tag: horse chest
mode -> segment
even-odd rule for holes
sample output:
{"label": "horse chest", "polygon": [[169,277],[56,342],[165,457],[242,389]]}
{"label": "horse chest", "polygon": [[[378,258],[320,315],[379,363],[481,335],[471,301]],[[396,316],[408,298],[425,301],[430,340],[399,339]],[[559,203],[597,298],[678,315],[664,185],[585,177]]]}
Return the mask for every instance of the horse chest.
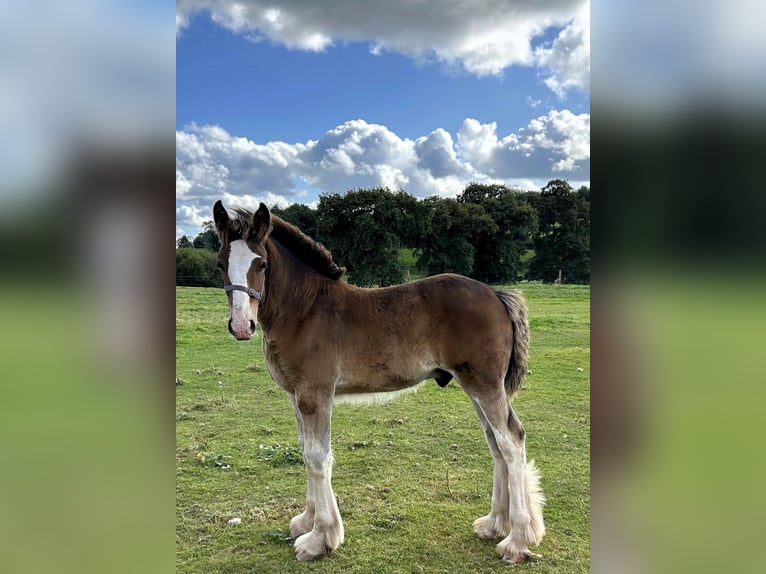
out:
{"label": "horse chest", "polygon": [[272,379],[284,390],[292,394],[294,393],[294,385],[290,383],[289,378],[280,360],[280,353],[278,345],[270,344],[264,335],[263,344],[263,353],[267,370]]}

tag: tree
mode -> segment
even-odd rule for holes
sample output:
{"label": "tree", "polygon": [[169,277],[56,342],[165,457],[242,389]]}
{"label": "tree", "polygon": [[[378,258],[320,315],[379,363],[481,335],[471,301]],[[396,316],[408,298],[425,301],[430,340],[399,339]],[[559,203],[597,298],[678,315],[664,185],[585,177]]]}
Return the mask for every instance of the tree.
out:
{"label": "tree", "polygon": [[190,248],[192,247],[192,243],[185,234],[177,240],[176,244],[177,248]]}
{"label": "tree", "polygon": [[479,235],[496,231],[496,225],[480,205],[460,203],[454,199],[431,197],[420,202],[424,208],[425,220],[425,229],[421,236],[416,249],[418,267],[429,275],[448,272],[470,275],[474,266],[475,246]]}
{"label": "tree", "polygon": [[539,229],[534,241],[536,254],[530,262],[529,278],[551,282],[557,280],[560,269],[563,282],[576,283],[588,283],[590,279],[590,189],[583,187],[575,193],[569,183],[563,180],[552,180],[541,190],[538,202]]}
{"label": "tree", "polygon": [[306,234],[313,238],[316,238],[317,232],[317,211],[304,204],[295,203],[285,208],[274,207],[271,212],[289,223],[293,224]]}
{"label": "tree", "polygon": [[223,285],[221,274],[216,265],[217,259],[217,255],[208,249],[186,248],[180,248],[176,250],[176,285],[185,286],[214,287],[222,287]]}
{"label": "tree", "polygon": [[199,249],[206,249],[217,253],[220,247],[218,235],[213,222],[211,221],[205,221],[203,224],[203,230],[193,241],[193,247]]}
{"label": "tree", "polygon": [[477,236],[474,244],[476,253],[471,276],[487,283],[515,283],[522,279],[524,272],[524,264],[520,259],[531,244],[532,236],[537,225],[537,218],[534,210],[527,200],[523,192],[510,190],[505,185],[472,183],[457,197],[460,203],[481,206],[494,223],[493,227],[485,227]]}
{"label": "tree", "polygon": [[347,268],[349,282],[361,286],[385,286],[400,283],[404,280],[404,267],[399,260],[399,252],[403,245],[402,238],[417,234],[412,230],[417,228],[415,214],[417,202],[415,198],[403,192],[395,193],[383,188],[350,190],[345,194],[321,195],[317,212],[317,239],[326,245],[333,253],[335,259]]}

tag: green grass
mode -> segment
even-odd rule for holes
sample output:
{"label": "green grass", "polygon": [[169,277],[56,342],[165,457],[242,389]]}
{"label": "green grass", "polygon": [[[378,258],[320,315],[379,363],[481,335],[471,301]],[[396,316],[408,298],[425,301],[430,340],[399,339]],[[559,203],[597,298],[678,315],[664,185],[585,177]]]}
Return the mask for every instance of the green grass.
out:
{"label": "green grass", "polygon": [[405,266],[405,277],[409,277],[409,280],[413,280],[425,277],[426,276],[425,272],[418,269],[417,266],[417,260],[413,252],[413,249],[407,248],[402,248],[400,251],[399,258],[400,262]]}
{"label": "green grass", "polygon": [[527,249],[521,256],[520,258],[521,262],[526,263],[530,261],[534,256],[536,252],[532,249]]}
{"label": "green grass", "polygon": [[[177,572],[223,572],[452,572],[589,572],[589,286],[550,286],[527,283],[517,286],[527,296],[532,334],[531,371],[513,407],[526,426],[528,457],[537,460],[548,502],[544,511],[548,535],[537,550],[544,558],[511,568],[494,553],[495,542],[479,540],[472,532],[472,520],[489,512],[492,484],[492,463],[480,426],[466,395],[454,382],[442,389],[430,381],[416,393],[379,407],[337,406],[333,414],[334,486],[344,520],[347,541],[333,555],[315,563],[297,563],[287,537],[289,519],[301,511],[305,496],[305,474],[297,450],[295,422],[287,396],[268,378],[259,339],[237,344],[225,331],[229,313],[223,292],[215,289],[177,287],[177,443]],[[243,519],[238,527],[226,524],[234,516]]]}

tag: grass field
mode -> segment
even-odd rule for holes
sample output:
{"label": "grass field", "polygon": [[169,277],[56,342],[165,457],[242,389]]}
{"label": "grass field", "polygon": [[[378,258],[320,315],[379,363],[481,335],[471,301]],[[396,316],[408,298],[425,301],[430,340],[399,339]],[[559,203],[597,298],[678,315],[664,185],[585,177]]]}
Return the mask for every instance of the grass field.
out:
{"label": "grass field", "polygon": [[413,249],[407,248],[400,249],[400,262],[405,266],[405,278],[409,277],[409,280],[413,280],[424,277],[425,273],[417,268],[417,260],[413,252]]}
{"label": "grass field", "polygon": [[[536,459],[542,473],[542,488],[549,501],[544,511],[548,535],[537,550],[544,558],[513,567],[503,562],[495,552],[495,542],[479,540],[472,532],[472,520],[489,512],[492,484],[492,463],[480,425],[465,393],[453,382],[443,390],[431,381],[417,392],[383,406],[336,406],[333,417],[334,487],[345,523],[346,543],[328,558],[314,563],[297,563],[288,537],[288,520],[301,511],[305,498],[305,473],[298,454],[295,424],[288,397],[269,378],[262,358],[260,337],[240,344],[227,334],[228,307],[223,292],[215,289],[177,287],[177,397],[176,402],[177,472],[177,573],[239,572],[447,573],[504,572],[589,572],[589,516],[589,286],[551,286],[534,283],[517,286],[527,297],[532,335],[530,370],[514,407],[526,427],[528,457]],[[228,525],[230,518],[242,518],[239,526]]]}

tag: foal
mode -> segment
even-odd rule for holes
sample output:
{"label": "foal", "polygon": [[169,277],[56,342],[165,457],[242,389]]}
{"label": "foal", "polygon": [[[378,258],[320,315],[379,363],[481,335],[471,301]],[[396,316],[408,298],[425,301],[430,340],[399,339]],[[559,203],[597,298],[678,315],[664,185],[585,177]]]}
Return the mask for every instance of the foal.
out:
{"label": "foal", "polygon": [[499,291],[462,276],[446,274],[383,289],[360,289],[339,280],[345,269],[335,264],[328,250],[274,215],[262,203],[256,212],[237,209],[230,215],[219,200],[214,207],[214,218],[221,245],[218,256],[231,311],[228,331],[239,341],[252,338],[257,320],[263,329],[263,352],[270,375],[289,395],[297,422],[299,442],[307,470],[306,509],[289,522],[297,559],[310,561],[334,551],[344,540],[344,528],[332,488],[331,415],[333,402],[353,395],[402,391],[432,377],[443,387],[454,377],[470,398],[480,419],[493,459],[493,490],[490,513],[474,521],[473,529],[481,539],[502,538],[496,549],[505,561],[520,562],[532,555],[529,546],[539,545],[544,533],[539,475],[533,461],[526,463],[525,430],[508,402],[520,387],[527,368],[529,333],[525,305],[519,292]]}

